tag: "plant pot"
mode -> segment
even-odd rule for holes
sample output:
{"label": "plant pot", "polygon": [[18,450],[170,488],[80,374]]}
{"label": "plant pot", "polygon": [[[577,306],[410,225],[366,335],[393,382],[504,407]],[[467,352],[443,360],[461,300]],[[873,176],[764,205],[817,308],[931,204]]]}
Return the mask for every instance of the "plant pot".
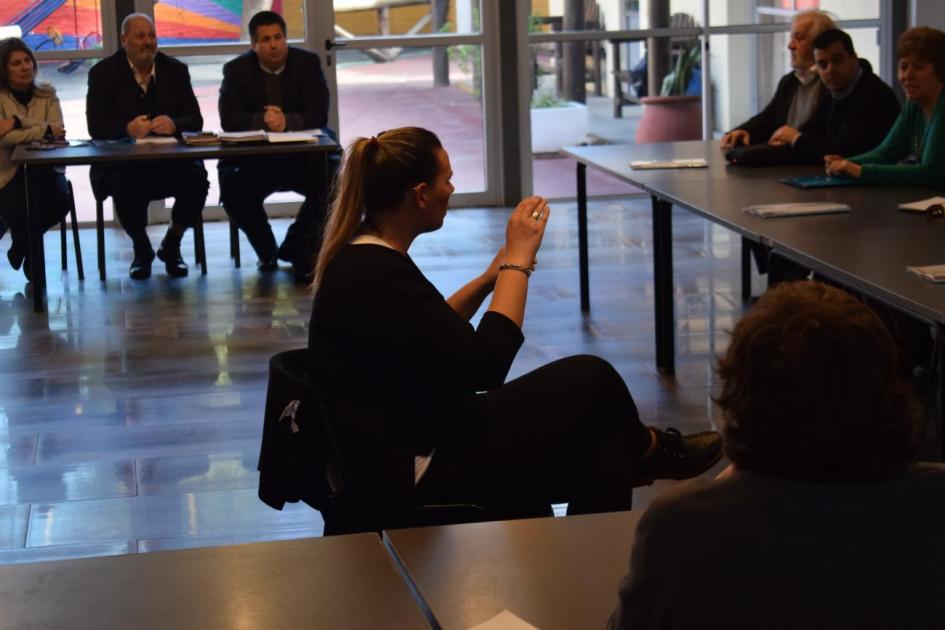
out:
{"label": "plant pot", "polygon": [[643,113],[636,130],[636,143],[652,143],[702,139],[702,109],[700,96],[668,96],[666,97],[645,97],[641,99],[643,106]]}
{"label": "plant pot", "polygon": [[562,147],[583,144],[586,140],[588,129],[588,111],[586,105],[571,101],[557,107],[541,108],[534,108],[530,109],[531,119],[532,153],[547,153],[556,152]]}

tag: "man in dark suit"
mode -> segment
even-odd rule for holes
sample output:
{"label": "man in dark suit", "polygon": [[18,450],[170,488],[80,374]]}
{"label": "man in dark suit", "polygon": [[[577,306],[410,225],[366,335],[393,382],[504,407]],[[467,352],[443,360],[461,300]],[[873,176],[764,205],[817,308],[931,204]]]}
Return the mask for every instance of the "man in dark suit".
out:
{"label": "man in dark suit", "polygon": [[808,10],[797,14],[792,22],[788,46],[791,56],[792,71],[783,76],[779,82],[774,96],[763,111],[724,135],[721,144],[723,150],[738,146],[767,143],[773,134],[785,124],[800,129],[826,104],[829,97],[813,69],[813,40],[822,32],[836,27],[828,13],[817,10]]}
{"label": "man in dark suit", "polygon": [[[292,263],[298,281],[308,281],[319,245],[321,227],[326,212],[330,173],[320,168],[312,168],[308,160],[282,158],[278,159],[249,159],[220,161],[218,168],[223,205],[228,214],[246,234],[259,259],[258,268],[264,272],[275,271],[278,258]],[[318,55],[287,45],[286,24],[280,15],[271,11],[263,11],[250,18],[249,29],[252,49],[224,65],[219,101],[221,124],[225,131],[261,130],[278,132],[325,128],[328,122],[329,93]],[[307,197],[281,245],[277,247],[263,204],[266,197],[277,191],[294,191]]]}
{"label": "man in dark suit", "polygon": [[726,155],[732,162],[752,166],[795,164],[823,165],[826,154],[854,155],[871,150],[882,142],[898,116],[900,105],[892,89],[874,74],[868,61],[857,57],[851,37],[840,29],[828,29],[814,39],[813,48],[816,70],[824,87],[830,96],[823,107],[800,129],[785,124],[772,134],[767,144],[734,150]]}
{"label": "man in dark suit", "polygon": [[[153,21],[145,14],[131,14],[122,21],[121,32],[122,49],[95,65],[89,73],[86,112],[89,132],[93,139],[143,138],[150,135],[169,136],[201,129],[203,122],[186,65],[157,51],[157,41]],[[154,251],[146,232],[148,202],[174,196],[175,201],[168,230],[157,253],[171,277],[187,276],[188,269],[180,254],[180,240],[186,229],[195,225],[203,209],[209,186],[206,170],[200,161],[169,163],[93,164],[90,174],[96,197],[113,197],[119,221],[134,243],[134,256],[130,269],[131,279],[150,278]]]}

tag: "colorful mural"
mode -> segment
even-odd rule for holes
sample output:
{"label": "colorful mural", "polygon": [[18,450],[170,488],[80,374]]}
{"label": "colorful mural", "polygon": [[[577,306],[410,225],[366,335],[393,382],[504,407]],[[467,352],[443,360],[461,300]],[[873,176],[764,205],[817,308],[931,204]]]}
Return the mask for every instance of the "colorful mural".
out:
{"label": "colorful mural", "polygon": [[[85,49],[99,46],[101,42],[101,0],[0,0],[0,25],[19,25],[24,38],[31,47],[38,50],[57,49]],[[162,0],[154,4],[154,14],[159,38],[162,44],[192,44],[239,41],[242,4],[242,0]],[[280,10],[282,2],[273,2],[275,10]]]}
{"label": "colorful mural", "polygon": [[36,2],[17,0],[8,0],[0,3],[0,25],[20,25],[25,41],[35,50],[42,50],[59,48],[72,49],[82,49],[98,47],[101,42],[101,13],[99,0],[43,0]]}

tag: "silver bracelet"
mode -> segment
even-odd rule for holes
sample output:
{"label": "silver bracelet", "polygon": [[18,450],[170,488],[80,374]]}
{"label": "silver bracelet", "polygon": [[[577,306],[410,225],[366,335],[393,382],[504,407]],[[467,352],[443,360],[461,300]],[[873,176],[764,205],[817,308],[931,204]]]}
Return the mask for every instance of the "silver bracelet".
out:
{"label": "silver bracelet", "polygon": [[516,264],[510,263],[504,263],[499,265],[498,269],[500,272],[506,270],[515,270],[523,273],[529,278],[534,270],[534,267],[531,268]]}

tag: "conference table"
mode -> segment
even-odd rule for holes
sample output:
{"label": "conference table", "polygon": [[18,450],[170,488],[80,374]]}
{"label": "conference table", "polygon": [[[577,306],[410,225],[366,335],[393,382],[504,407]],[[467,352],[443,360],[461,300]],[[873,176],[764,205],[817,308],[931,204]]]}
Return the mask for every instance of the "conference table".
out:
{"label": "conference table", "polygon": [[544,518],[442,526],[371,533],[26,564],[0,567],[0,628],[125,628],[148,629],[259,628],[470,628],[506,610],[541,629],[602,627],[616,604],[618,583],[627,570],[631,544],[640,512],[618,512],[561,518]]}
{"label": "conference table", "polygon": [[285,630],[301,628],[428,628],[428,623],[376,533],[147,553],[0,567],[0,629],[44,628],[81,629],[105,628],[199,630],[215,628]]}
{"label": "conference table", "polygon": [[634,533],[641,511],[633,511],[554,518],[531,519],[385,531],[385,541],[422,599],[422,604],[435,628],[469,628],[487,621],[506,611],[543,630],[604,627],[617,602],[617,586],[626,573]]}
{"label": "conference table", "polygon": [[[728,165],[716,140],[657,144],[567,147],[560,153],[577,161],[579,246],[582,310],[590,309],[587,228],[586,167],[599,169],[641,188],[652,197],[654,276],[657,368],[668,376],[675,372],[672,249],[672,207],[685,209],[736,232],[746,240],[763,243],[776,252],[823,276],[930,324],[934,331],[937,390],[944,391],[945,355],[941,350],[945,337],[945,285],[933,283],[906,272],[906,267],[945,263],[945,223],[929,222],[923,215],[898,211],[896,205],[942,194],[932,189],[861,186],[809,189],[797,189],[778,180],[787,177],[824,174],[823,167],[805,166],[753,168]],[[817,201],[844,203],[851,207],[850,213],[765,219],[742,211],[749,205]],[[705,159],[707,168],[648,170],[632,170],[630,161]],[[939,404],[939,420],[945,414]]]}
{"label": "conference table", "polygon": [[[338,151],[338,144],[328,136],[321,135],[312,142],[294,142],[222,144],[207,146],[190,146],[179,142],[175,144],[134,144],[129,139],[115,140],[97,140],[74,143],[67,147],[38,150],[22,144],[16,146],[11,157],[13,164],[24,166],[25,179],[28,183],[30,169],[37,167],[58,167],[74,165],[109,164],[132,162],[161,162],[171,160],[195,160],[280,157],[297,156],[309,160],[314,169],[320,161],[327,173],[329,166],[329,154]],[[42,234],[31,213],[27,199],[27,216],[29,224],[29,240],[30,266],[33,288],[33,303],[35,312],[44,312],[46,307],[45,251]],[[100,270],[105,262],[101,257],[104,250],[103,225],[98,224]],[[206,274],[206,259],[202,252],[203,244],[197,241],[197,250],[203,274]]]}

